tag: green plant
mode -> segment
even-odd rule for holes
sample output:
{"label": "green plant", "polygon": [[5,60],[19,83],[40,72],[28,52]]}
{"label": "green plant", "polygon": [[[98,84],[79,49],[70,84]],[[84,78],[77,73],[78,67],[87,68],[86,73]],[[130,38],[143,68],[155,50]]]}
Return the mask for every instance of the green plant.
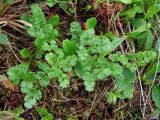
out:
{"label": "green plant", "polygon": [[[60,0],[62,1],[58,0],[60,1],[56,0],[45,0],[49,7],[52,7],[56,5],[57,3],[63,10],[68,11],[71,13],[74,13],[75,11],[75,9],[72,4],[74,4],[73,1],[74,0]],[[70,4],[70,5],[69,6],[69,4]]]}
{"label": "green plant", "polygon": [[0,44],[4,44],[8,43],[8,39],[7,35],[1,33],[1,29],[0,31]]}
{"label": "green plant", "polygon": [[[37,103],[35,102],[40,99],[42,95],[40,89],[39,84],[44,87],[45,85],[46,87],[49,83],[49,79],[45,74],[45,72],[41,71],[33,72],[29,70],[30,62],[34,59],[36,58],[37,59],[42,57],[43,53],[42,47],[43,43],[43,42],[47,42],[49,40],[55,40],[58,35],[58,31],[55,29],[53,29],[53,26],[57,26],[55,25],[58,24],[59,18],[58,16],[53,16],[50,20],[46,21],[41,9],[37,6],[39,5],[33,5],[32,8],[33,15],[32,16],[29,20],[32,24],[32,27],[28,29],[28,33],[32,36],[35,36],[36,38],[35,43],[36,47],[36,51],[34,55],[31,55],[27,48],[25,48],[21,51],[21,55],[25,58],[29,58],[29,62],[25,63],[21,63],[21,64],[11,68],[8,71],[9,78],[15,85],[21,84],[21,91],[26,94],[25,99],[25,106],[28,108],[30,108]],[[39,61],[37,61],[38,67],[42,68],[44,71],[44,69],[47,70],[47,68],[45,69],[44,64]],[[4,34],[3,36],[6,38]]]}
{"label": "green plant", "polygon": [[[120,3],[125,4],[125,9],[121,12],[117,13],[117,15],[115,19],[119,18],[123,18],[125,19],[128,26],[127,32],[122,28],[121,32],[122,32],[128,36],[128,41],[131,45],[131,49],[135,50],[135,48],[137,52],[140,51],[145,50],[143,53],[144,55],[137,53],[138,54],[139,54],[137,58],[142,58],[142,56],[144,56],[142,62],[141,60],[137,63],[134,59],[135,63],[131,65],[127,65],[125,61],[126,61],[126,57],[123,57],[117,54],[121,54],[117,52],[114,56],[118,59],[115,61],[118,61],[125,66],[130,69],[134,69],[139,66],[145,66],[145,62],[143,62],[147,60],[147,58],[152,54],[148,53],[149,50],[153,49],[153,46],[155,46],[155,50],[159,56],[159,38],[156,43],[154,40],[156,31],[158,34],[159,32],[159,26],[156,26],[159,24],[159,20],[158,16],[160,11],[160,1],[158,0],[110,0],[111,3],[111,1],[115,1]],[[160,68],[159,63],[156,59],[151,59],[150,58],[151,62],[146,68],[148,69],[144,70],[142,67],[142,73],[143,82],[147,85],[151,85],[157,80],[155,76],[160,72]],[[115,88],[110,92],[109,93],[108,97],[107,97],[109,101],[115,103],[118,97],[119,98],[124,98],[124,96],[118,91],[121,91],[129,97],[127,98],[132,98],[133,90],[130,86],[125,83],[122,84],[122,81],[125,81],[124,78],[116,82],[117,87],[116,91]],[[155,88],[153,88],[152,92],[153,96],[156,92]],[[155,97],[159,98],[158,94],[153,97],[152,95],[152,97],[155,102]],[[135,75],[136,77],[135,71],[134,74],[133,81],[136,80]],[[126,91],[130,91],[130,93],[124,93]],[[129,81],[129,77],[126,81]],[[129,87],[124,86],[126,85]],[[130,31],[128,31],[129,28]],[[124,55],[127,56],[127,55],[128,54]],[[136,46],[137,48],[134,47]],[[157,102],[156,105],[157,107]]]}
{"label": "green plant", "polygon": [[154,101],[157,108],[156,107],[156,111],[155,109],[151,116],[151,118],[158,119],[160,115],[160,101],[159,103],[160,98],[159,94],[160,90],[160,86],[158,85],[154,85],[152,88],[152,95],[151,93],[152,97],[153,101]]}
{"label": "green plant", "polygon": [[144,45],[146,50],[152,49],[151,48],[153,44],[153,40],[154,38],[153,33],[151,28],[152,28],[156,25],[156,21],[155,23],[154,19],[159,12],[160,10],[160,6],[159,8],[160,1],[154,0],[128,0],[121,1],[121,0],[120,1],[124,3],[126,2],[126,3],[130,3],[129,4],[126,9],[122,12],[120,13],[120,17],[121,16],[125,17],[127,21],[129,26],[133,25],[132,26],[137,30],[133,30],[135,31],[129,33],[130,38],[133,40],[137,40],[138,44],[139,51],[140,50],[144,48]]}
{"label": "green plant", "polygon": [[[121,18],[125,20],[128,27],[127,26],[126,32],[123,28],[121,29],[124,34],[128,35],[129,39],[128,43],[129,42],[133,50],[136,49],[133,47],[138,46],[138,50],[143,50],[141,49],[150,50],[154,44],[154,39],[153,28],[156,27],[159,22],[157,21],[156,20],[156,15],[157,17],[160,11],[160,1],[158,0],[95,0],[94,3],[97,9],[99,5],[100,6],[101,3],[108,4],[113,2],[120,3],[122,4],[124,8],[123,11],[118,12],[116,16],[114,18],[113,23],[117,21],[117,18]],[[139,44],[136,44],[137,42]],[[157,28],[156,30],[158,30]],[[135,42],[136,40],[136,43]]]}
{"label": "green plant", "polygon": [[[135,70],[139,67],[143,67],[147,65],[150,61],[155,59],[157,53],[151,50],[137,53],[133,54],[129,52],[124,55],[119,52],[113,51],[128,37],[126,36],[119,38],[113,35],[95,35],[94,28],[97,22],[95,18],[91,18],[87,20],[88,30],[82,30],[80,24],[77,22],[72,22],[70,27],[71,37],[70,39],[66,39],[61,43],[58,39],[58,32],[56,26],[59,22],[59,17],[57,16],[52,17],[50,20],[46,21],[45,17],[40,7],[36,4],[31,7],[32,9],[32,15],[29,19],[33,26],[27,29],[29,34],[30,35],[35,38],[35,43],[36,49],[34,55],[31,55],[29,51],[26,48],[21,51],[22,56],[28,59],[28,63],[22,63],[9,69],[8,72],[9,79],[16,85],[20,84],[21,91],[26,94],[25,99],[25,106],[28,108],[32,108],[32,106],[36,104],[37,101],[41,99],[42,94],[41,91],[41,87],[47,87],[51,80],[58,80],[60,87],[65,88],[69,87],[71,77],[79,77],[84,82],[85,88],[89,92],[94,90],[94,88],[96,81],[105,80],[110,76],[116,79],[117,88],[113,91],[119,93],[122,98],[132,98],[134,81],[136,80],[136,74]],[[36,71],[32,71],[28,68],[32,65],[29,63],[35,61],[37,69]],[[61,44],[59,46],[56,41]],[[69,73],[72,76],[68,76]],[[128,74],[128,76],[125,75]]]}
{"label": "green plant", "polygon": [[[116,88],[115,92],[110,92],[108,97],[109,101],[114,100],[111,102],[115,103],[117,98],[130,98],[130,100],[133,96],[133,93],[134,83],[137,78],[136,77],[136,71],[137,67],[143,67],[149,63],[149,61],[154,60],[156,56],[156,53],[152,51],[143,51],[145,52],[140,52],[136,54],[127,53],[126,55],[122,55],[118,52],[115,54],[111,54],[110,59],[115,62],[116,61],[121,63],[121,64],[126,67],[120,68],[122,69],[121,76],[115,76],[116,80],[117,90]],[[119,93],[123,92],[123,95]],[[131,62],[128,62],[129,61]]]}
{"label": "green plant", "polygon": [[0,44],[6,44],[8,42],[8,38],[7,35],[3,34],[0,34]]}
{"label": "green plant", "polygon": [[13,111],[15,112],[13,113],[16,119],[17,120],[23,120],[25,119],[19,116],[24,112],[24,109],[21,107],[19,107]]}
{"label": "green plant", "polygon": [[160,86],[153,86],[152,91],[152,98],[156,105],[159,110],[160,108],[160,101],[159,103],[160,99],[159,94],[160,90]]}
{"label": "green plant", "polygon": [[40,116],[41,116],[41,120],[53,120],[53,117],[51,113],[50,114],[46,108],[37,108],[37,110]]}

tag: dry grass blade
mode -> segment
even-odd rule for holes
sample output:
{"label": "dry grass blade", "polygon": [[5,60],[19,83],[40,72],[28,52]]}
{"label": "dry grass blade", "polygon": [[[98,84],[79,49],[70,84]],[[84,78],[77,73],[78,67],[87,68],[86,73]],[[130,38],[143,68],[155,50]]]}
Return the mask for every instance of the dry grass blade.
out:
{"label": "dry grass blade", "polygon": [[109,87],[105,87],[104,89],[99,96],[95,98],[95,99],[92,103],[90,110],[90,112],[95,108],[104,96],[104,94],[105,96],[107,92],[113,84],[112,82]]}
{"label": "dry grass blade", "polygon": [[12,25],[23,29],[25,27],[13,21],[8,21],[8,24],[12,24]]}
{"label": "dry grass blade", "polygon": [[5,111],[1,111],[0,114],[0,120],[14,120],[15,118],[13,114],[9,112]]}
{"label": "dry grass blade", "polygon": [[29,27],[32,27],[32,24],[28,22],[21,20],[13,20],[15,21],[23,24]]}
{"label": "dry grass blade", "polygon": [[24,26],[32,27],[32,24],[28,22],[21,20],[13,20],[7,21],[8,20],[4,21],[0,21],[0,25],[5,26],[7,25],[12,28],[25,35],[27,35],[20,29],[22,29],[26,28]]}

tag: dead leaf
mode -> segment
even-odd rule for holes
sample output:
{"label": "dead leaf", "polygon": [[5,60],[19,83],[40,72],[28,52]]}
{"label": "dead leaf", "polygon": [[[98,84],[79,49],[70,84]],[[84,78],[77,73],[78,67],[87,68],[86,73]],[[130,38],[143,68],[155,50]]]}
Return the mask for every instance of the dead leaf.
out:
{"label": "dead leaf", "polygon": [[5,111],[1,111],[0,114],[0,120],[15,120],[15,118],[13,114],[9,112]]}
{"label": "dead leaf", "polygon": [[14,91],[14,87],[13,83],[9,80],[8,79],[6,76],[0,75],[0,81],[2,84],[3,85],[7,88],[13,91]]}
{"label": "dead leaf", "polygon": [[114,4],[114,7],[113,7],[116,12],[119,12],[124,10],[124,6],[121,4]]}

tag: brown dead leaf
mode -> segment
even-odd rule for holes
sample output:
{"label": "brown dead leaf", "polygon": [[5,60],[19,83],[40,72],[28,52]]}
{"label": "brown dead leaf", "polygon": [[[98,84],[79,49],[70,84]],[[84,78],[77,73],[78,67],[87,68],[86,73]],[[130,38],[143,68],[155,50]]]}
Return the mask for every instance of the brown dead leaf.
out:
{"label": "brown dead leaf", "polygon": [[119,12],[124,10],[124,6],[121,4],[114,4],[114,6],[113,7],[116,12]]}
{"label": "brown dead leaf", "polygon": [[14,86],[12,82],[8,80],[7,80],[2,83],[6,88],[12,89],[10,90],[14,91]]}
{"label": "brown dead leaf", "polygon": [[7,88],[13,91],[14,91],[14,87],[13,83],[9,80],[8,79],[6,76],[0,75],[0,81],[2,84],[3,85]]}

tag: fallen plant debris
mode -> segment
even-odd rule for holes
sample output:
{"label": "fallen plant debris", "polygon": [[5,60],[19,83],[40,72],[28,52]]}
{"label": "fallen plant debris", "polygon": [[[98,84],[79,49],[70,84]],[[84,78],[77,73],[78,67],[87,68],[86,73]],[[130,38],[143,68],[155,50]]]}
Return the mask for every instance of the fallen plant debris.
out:
{"label": "fallen plant debris", "polygon": [[6,76],[2,76],[1,74],[0,79],[0,81],[2,84],[3,85],[7,88],[11,89],[10,90],[14,91],[14,87],[13,83],[9,80],[8,79]]}

